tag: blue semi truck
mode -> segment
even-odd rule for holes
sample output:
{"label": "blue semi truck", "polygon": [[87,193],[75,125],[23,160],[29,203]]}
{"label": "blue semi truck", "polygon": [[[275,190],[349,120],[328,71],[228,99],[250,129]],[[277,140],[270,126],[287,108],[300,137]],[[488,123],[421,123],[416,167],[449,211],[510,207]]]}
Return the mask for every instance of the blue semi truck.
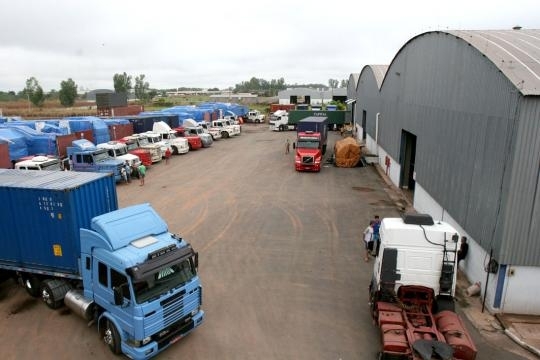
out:
{"label": "blue semi truck", "polygon": [[70,170],[88,172],[101,172],[105,173],[109,172],[113,174],[117,183],[122,180],[121,171],[124,165],[124,161],[110,156],[107,149],[98,148],[90,141],[85,139],[73,140],[72,145],[66,149],[70,167]]}
{"label": "blue semi truck", "polygon": [[114,354],[123,353],[132,359],[146,359],[154,356],[201,324],[204,318],[202,303],[202,288],[197,274],[198,256],[189,243],[177,235],[170,233],[165,222],[148,203],[119,209],[114,178],[111,174],[76,172],[28,171],[0,169],[0,228],[0,271],[19,280],[31,296],[40,297],[49,308],[56,309],[64,305],[91,323],[96,324],[99,334]]}

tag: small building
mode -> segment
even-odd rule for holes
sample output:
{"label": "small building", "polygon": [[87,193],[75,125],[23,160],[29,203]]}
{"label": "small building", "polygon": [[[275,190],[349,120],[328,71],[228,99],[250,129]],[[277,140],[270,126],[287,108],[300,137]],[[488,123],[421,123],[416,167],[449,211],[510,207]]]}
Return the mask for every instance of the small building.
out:
{"label": "small building", "polygon": [[283,105],[294,104],[321,105],[330,103],[332,101],[340,101],[344,103],[347,99],[347,88],[323,89],[299,88],[290,88],[279,92],[278,95],[279,104],[285,104]]}

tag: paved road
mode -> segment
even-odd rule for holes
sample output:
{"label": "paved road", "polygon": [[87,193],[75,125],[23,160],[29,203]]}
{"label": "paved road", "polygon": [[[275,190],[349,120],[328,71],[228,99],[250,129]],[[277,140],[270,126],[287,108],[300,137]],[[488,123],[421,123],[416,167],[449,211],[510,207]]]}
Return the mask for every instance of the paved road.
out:
{"label": "paved road", "polygon": [[[400,215],[388,195],[389,190],[372,167],[345,169],[325,166],[320,173],[298,173],[293,169],[294,154],[285,154],[285,139],[294,140],[294,132],[271,133],[265,125],[246,125],[240,137],[218,140],[212,147],[173,157],[168,165],[157,164],[147,172],[146,184],[140,187],[137,182],[117,185],[120,206],[149,202],[166,220],[171,230],[187,239],[199,253],[205,322],[201,327],[160,355],[159,359],[374,359],[379,348],[378,329],[372,325],[367,306],[367,289],[372,267],[363,261],[360,231],[375,213],[382,217]],[[5,359],[115,359],[98,337],[95,327],[87,327],[82,319],[66,310],[53,311],[26,295],[24,290],[8,283],[0,286],[0,345]],[[519,359],[480,339],[478,359]],[[329,150],[338,137],[337,133],[331,133]]]}

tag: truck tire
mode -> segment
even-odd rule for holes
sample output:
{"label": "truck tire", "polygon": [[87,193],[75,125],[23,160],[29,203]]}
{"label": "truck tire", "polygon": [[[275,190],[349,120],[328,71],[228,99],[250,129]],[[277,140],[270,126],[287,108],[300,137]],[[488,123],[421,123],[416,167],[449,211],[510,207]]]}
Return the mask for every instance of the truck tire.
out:
{"label": "truck tire", "polygon": [[284,130],[284,125],[280,125],[279,127],[279,131],[284,131],[285,129]]}
{"label": "truck tire", "polygon": [[177,155],[179,154],[178,149],[176,146],[173,146],[172,149],[172,153],[173,155]]}
{"label": "truck tire", "polygon": [[223,131],[222,134],[222,138],[226,139],[229,138],[229,133],[225,131]]}
{"label": "truck tire", "polygon": [[41,280],[37,277],[33,275],[27,275],[22,278],[23,286],[24,284],[25,289],[30,296],[35,297],[39,297],[41,294],[41,290],[40,288],[41,284]]}
{"label": "truck tire", "polygon": [[103,335],[103,339],[113,354],[117,355],[121,354],[121,350],[120,337],[115,325],[111,321],[107,319],[105,322],[105,326],[102,335]]}
{"label": "truck tire", "polygon": [[65,295],[71,288],[69,284],[62,280],[54,279],[46,279],[41,284],[41,295],[42,299],[49,308],[53,309],[57,309],[62,306]]}

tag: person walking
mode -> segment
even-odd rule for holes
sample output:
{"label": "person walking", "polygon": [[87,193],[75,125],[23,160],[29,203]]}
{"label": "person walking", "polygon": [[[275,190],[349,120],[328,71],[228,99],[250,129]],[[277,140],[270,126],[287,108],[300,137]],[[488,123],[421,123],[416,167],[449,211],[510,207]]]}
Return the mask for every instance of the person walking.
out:
{"label": "person walking", "polygon": [[290,142],[288,138],[286,141],[285,150],[285,154],[289,154],[290,150]]}
{"label": "person walking", "polygon": [[143,186],[145,183],[145,178],[146,168],[144,164],[142,163],[141,163],[138,168],[139,176],[140,180],[140,184],[138,185]]}
{"label": "person walking", "polygon": [[373,232],[374,234],[373,225],[374,221],[371,221],[369,225],[366,228],[363,233],[364,235],[365,255],[364,259],[367,263],[369,260],[370,253],[373,249],[373,243],[374,245],[373,238]]}
{"label": "person walking", "polygon": [[170,157],[171,157],[171,152],[169,148],[167,147],[166,151],[165,152],[165,164],[168,165]]}

